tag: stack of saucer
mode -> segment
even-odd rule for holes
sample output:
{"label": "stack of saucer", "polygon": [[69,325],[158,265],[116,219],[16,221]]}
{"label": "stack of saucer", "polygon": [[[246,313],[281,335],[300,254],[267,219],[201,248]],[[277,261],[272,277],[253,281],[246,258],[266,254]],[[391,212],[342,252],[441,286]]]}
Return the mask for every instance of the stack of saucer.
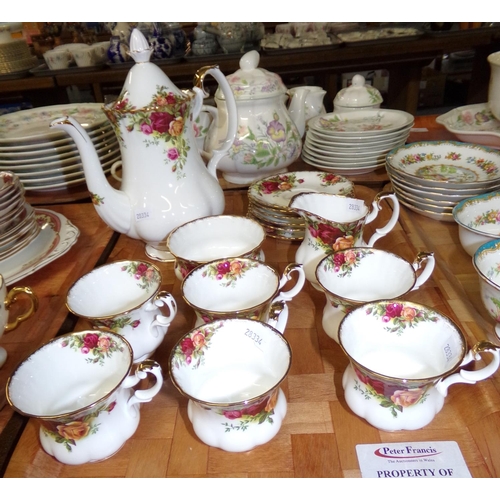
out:
{"label": "stack of saucer", "polygon": [[41,191],[45,193],[85,184],[85,178],[81,158],[73,139],[63,131],[49,128],[51,121],[64,116],[72,116],[86,129],[96,150],[104,172],[109,173],[114,163],[121,159],[118,141],[113,129],[102,110],[102,104],[94,103],[49,106],[15,112],[0,117],[0,170],[12,171],[17,175],[27,191]]}
{"label": "stack of saucer", "polygon": [[384,167],[386,154],[393,149],[405,144],[414,122],[414,117],[410,114],[402,111],[385,109],[369,109],[338,113],[331,113],[315,117],[308,121],[306,135],[302,152],[302,157],[305,162],[321,170],[343,175],[358,175],[368,173]]}
{"label": "stack of saucer", "polygon": [[253,218],[263,226],[268,236],[279,239],[298,241],[304,239],[305,224],[304,219],[288,207],[293,196],[302,192],[323,192],[348,196],[354,196],[354,186],[352,182],[341,176],[335,174],[305,171],[274,175],[255,182],[248,187],[248,217]]}
{"label": "stack of saucer", "polygon": [[461,200],[481,194],[500,190],[500,151],[476,144],[451,141],[424,141],[409,144],[391,151],[387,156],[386,169],[394,191],[400,203],[415,212],[433,219],[443,221],[453,221],[453,209]]}
{"label": "stack of saucer", "polygon": [[27,203],[24,196],[25,190],[16,175],[10,172],[0,172],[0,260],[6,259],[28,245],[32,241],[36,238],[40,230],[40,227],[35,218],[35,212],[32,206]]}

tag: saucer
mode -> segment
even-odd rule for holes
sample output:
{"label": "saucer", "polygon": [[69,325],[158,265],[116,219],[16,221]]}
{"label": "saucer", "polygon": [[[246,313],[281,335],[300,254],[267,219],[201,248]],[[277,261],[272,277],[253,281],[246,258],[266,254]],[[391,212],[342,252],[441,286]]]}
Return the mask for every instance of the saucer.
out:
{"label": "saucer", "polygon": [[66,217],[50,210],[37,208],[35,211],[35,216],[41,227],[39,234],[30,244],[14,255],[4,260],[0,261],[0,273],[4,278],[6,285],[10,285],[31,274],[55,260],[67,252],[76,242],[80,233],[77,227],[72,224]]}

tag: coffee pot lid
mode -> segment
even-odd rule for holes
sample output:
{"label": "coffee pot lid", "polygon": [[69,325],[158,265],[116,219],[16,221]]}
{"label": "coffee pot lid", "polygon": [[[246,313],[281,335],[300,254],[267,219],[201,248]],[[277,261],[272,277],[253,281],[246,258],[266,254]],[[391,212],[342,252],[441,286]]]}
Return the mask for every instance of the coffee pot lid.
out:
{"label": "coffee pot lid", "polygon": [[360,74],[353,76],[352,83],[353,84],[348,87],[341,89],[337,94],[334,100],[334,105],[345,107],[355,108],[375,106],[382,103],[383,99],[379,91],[375,88],[365,83],[365,78]]}
{"label": "coffee pot lid", "polygon": [[140,30],[134,27],[130,39],[130,55],[135,62],[127,76],[121,94],[121,100],[127,99],[127,106],[132,106],[136,108],[143,108],[151,105],[155,95],[164,95],[171,93],[178,95],[184,94],[172,82],[160,67],[149,61],[153,50],[147,40]]}
{"label": "coffee pot lid", "polygon": [[[243,55],[240,60],[240,69],[233,74],[226,77],[228,82],[232,89],[236,100],[255,99],[265,97],[269,97],[286,93],[287,89],[279,75],[262,68],[258,67],[260,60],[260,55],[257,51],[253,50]],[[216,93],[216,97],[224,99],[223,95],[219,87]]]}

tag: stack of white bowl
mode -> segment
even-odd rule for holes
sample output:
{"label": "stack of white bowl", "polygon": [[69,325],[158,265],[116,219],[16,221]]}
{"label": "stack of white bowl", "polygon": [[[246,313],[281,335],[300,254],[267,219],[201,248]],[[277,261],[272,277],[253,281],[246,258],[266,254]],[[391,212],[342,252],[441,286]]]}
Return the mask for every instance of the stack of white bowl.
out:
{"label": "stack of white bowl", "polygon": [[274,238],[295,241],[299,241],[304,238],[305,222],[301,216],[289,208],[289,203],[294,196],[302,192],[321,192],[349,196],[354,196],[354,184],[346,178],[336,174],[310,171],[299,171],[270,176],[255,182],[248,189],[248,216],[259,222],[266,231],[266,235]]}
{"label": "stack of white bowl", "polygon": [[395,193],[401,203],[411,210],[436,220],[453,221],[453,209],[461,200],[500,189],[500,151],[475,144],[452,141],[428,141],[412,143],[394,150],[387,155],[386,168]]}
{"label": "stack of white bowl", "polygon": [[341,113],[330,113],[318,116],[308,121],[306,134],[302,151],[302,159],[307,163],[321,170],[343,175],[358,175],[368,173],[384,167],[386,154],[394,148],[405,144],[414,122],[414,117],[410,114],[402,111],[385,109],[368,109]]}
{"label": "stack of white bowl", "polygon": [[32,206],[25,201],[25,191],[17,176],[10,172],[0,172],[0,260],[3,260],[13,255],[25,247],[36,238],[40,229],[35,217],[35,212]]}
{"label": "stack of white bowl", "polygon": [[121,159],[118,141],[115,134],[102,109],[102,104],[88,103],[49,106],[16,112],[0,117],[0,170],[9,170],[17,175],[27,191],[39,191],[48,192],[85,184],[85,178],[80,155],[73,140],[63,131],[49,128],[52,120],[65,116],[72,116],[87,130],[96,150],[105,173],[110,172],[112,164]]}

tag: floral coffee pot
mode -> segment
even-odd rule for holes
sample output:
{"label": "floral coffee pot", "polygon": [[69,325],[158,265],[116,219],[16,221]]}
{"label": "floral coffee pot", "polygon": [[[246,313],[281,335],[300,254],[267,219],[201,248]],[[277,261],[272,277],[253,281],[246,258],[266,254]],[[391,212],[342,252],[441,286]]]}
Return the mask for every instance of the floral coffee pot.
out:
{"label": "floral coffee pot", "polygon": [[[119,98],[103,108],[119,139],[122,161],[122,182],[120,190],[115,189],[108,183],[91,141],[85,131],[74,119],[66,117],[54,120],[50,126],[64,130],[74,139],[81,156],[87,184],[98,214],[114,230],[145,242],[147,256],[159,260],[168,260],[172,258],[166,244],[166,238],[171,231],[182,224],[201,217],[221,214],[224,209],[224,193],[217,180],[216,171],[219,161],[233,143],[236,133],[236,105],[228,82],[217,67],[203,67],[197,74],[197,86],[191,91],[180,91],[157,65],[149,61],[152,50],[142,33],[134,28],[131,39],[131,55],[136,63],[130,70]],[[204,76],[211,74],[217,80],[226,97],[228,114],[227,135],[223,138],[206,166],[197,147],[193,131],[193,122],[201,110],[205,93],[203,87]]]}
{"label": "floral coffee pot", "polygon": [[[237,184],[248,184],[272,174],[282,172],[300,156],[302,144],[300,134],[296,125],[298,121],[303,120],[305,103],[301,105],[302,115],[292,119],[285,105],[287,98],[287,89],[278,75],[257,67],[261,56],[254,50],[245,54],[240,60],[240,69],[227,78],[236,99],[238,127],[236,139],[228,151],[226,156],[220,161],[219,168],[227,181]],[[220,86],[215,95],[218,115],[212,124],[207,137],[206,145],[209,155],[220,147],[227,135],[228,117],[228,108],[227,91]]]}

